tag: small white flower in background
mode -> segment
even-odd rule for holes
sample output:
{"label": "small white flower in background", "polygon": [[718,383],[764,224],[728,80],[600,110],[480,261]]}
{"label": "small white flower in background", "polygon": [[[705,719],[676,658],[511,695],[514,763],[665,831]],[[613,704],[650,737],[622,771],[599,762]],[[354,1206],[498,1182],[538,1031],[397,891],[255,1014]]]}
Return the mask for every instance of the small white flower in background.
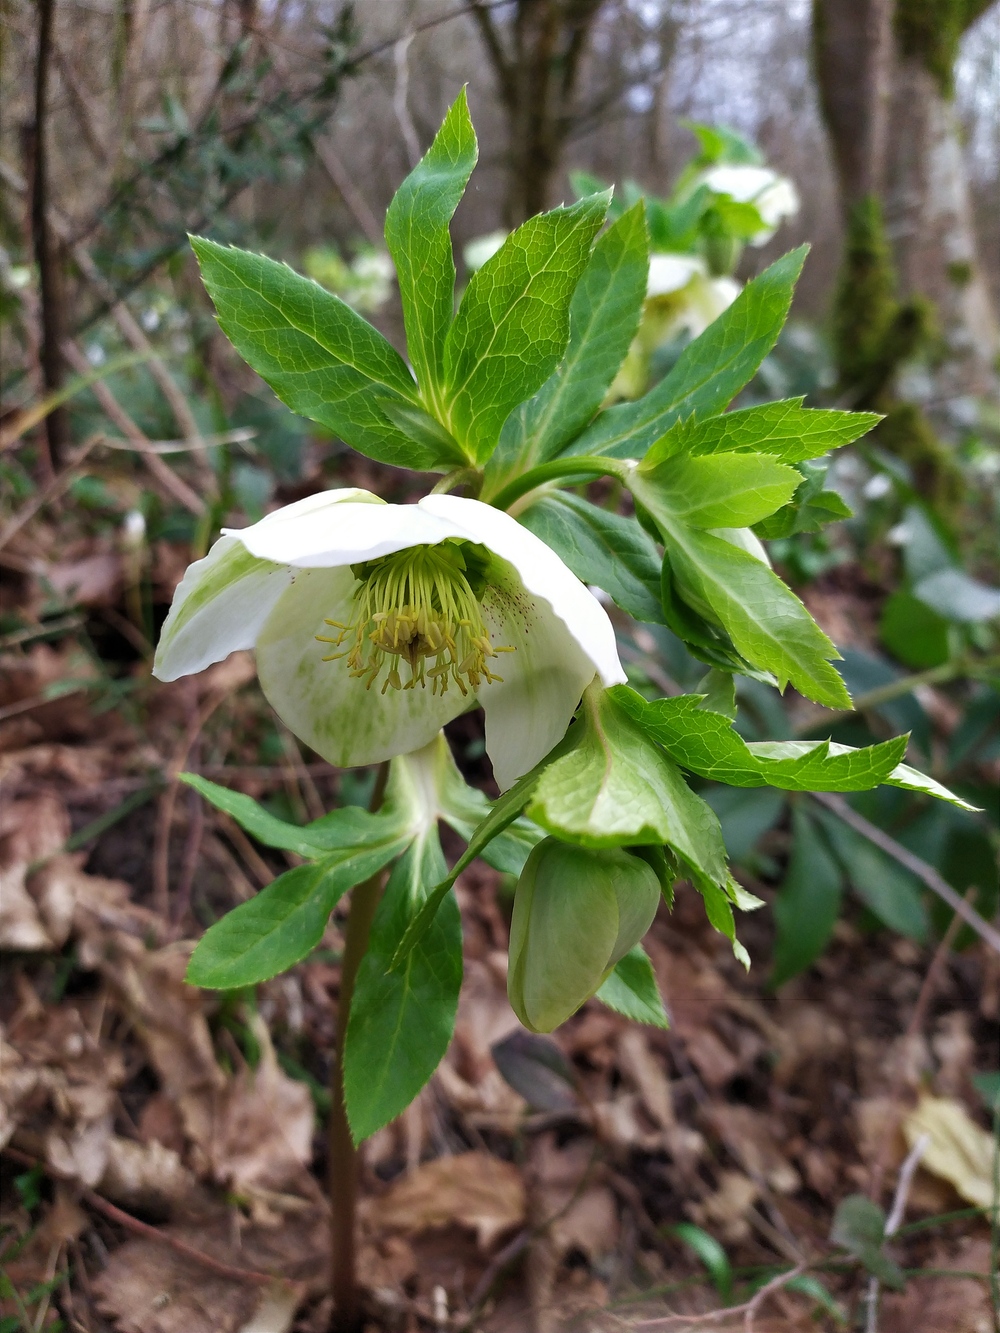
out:
{"label": "small white flower in background", "polygon": [[124,546],[128,548],[135,548],[141,545],[145,538],[146,532],[146,521],[141,511],[137,510],[130,510],[125,515],[122,521],[122,541]]}
{"label": "small white flower in background", "polygon": [[707,268],[703,259],[697,255],[674,253],[654,253],[650,255],[647,288],[647,299],[677,292],[686,287],[695,276],[707,276]]}
{"label": "small white flower in background", "polygon": [[765,228],[750,239],[752,245],[763,245],[772,236],[782,221],[797,214],[800,207],[799,194],[793,182],[767,167],[748,165],[719,165],[705,172],[699,181],[718,194],[726,194],[739,203],[753,203],[765,224]]}
{"label": "small white flower in background", "polygon": [[471,240],[463,247],[463,256],[467,270],[471,273],[475,272],[485,264],[501,247],[509,235],[507,231],[501,229]]}
{"label": "small white flower in background", "polygon": [[424,747],[447,722],[479,701],[486,713],[486,745],[499,786],[505,789],[536,764],[564,734],[584,691],[597,674],[606,686],[625,681],[610,620],[597,600],[548,546],[505,513],[473,499],[433,494],[412,505],[389,505],[362,489],[323,492],[276,511],[245,530],[225,530],[206,557],[190,566],[178,587],[157,648],[153,674],[166,681],[199,671],[235,650],[254,648],[262,691],[289,729],[335,766],[371,764]]}

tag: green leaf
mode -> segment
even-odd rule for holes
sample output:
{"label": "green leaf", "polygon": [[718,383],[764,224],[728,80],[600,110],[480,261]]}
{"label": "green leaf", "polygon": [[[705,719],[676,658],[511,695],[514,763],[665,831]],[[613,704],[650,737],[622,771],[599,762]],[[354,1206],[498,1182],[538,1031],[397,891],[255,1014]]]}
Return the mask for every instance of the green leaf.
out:
{"label": "green leaf", "polygon": [[569,341],[560,364],[534,397],[515,408],[504,425],[498,447],[487,466],[485,492],[488,498],[514,476],[556,456],[562,447],[584,428],[597,411],[628,350],[639,324],[647,284],[648,254],[644,209],[641,200],[615,222],[598,240],[574,292],[569,310]]}
{"label": "green leaf", "polygon": [[827,660],[840,655],[793,592],[762,561],[717,535],[660,519],[674,584],[690,607],[725,630],[738,652],[758,669],[775,674],[782,689],[788,680],[805,696],[833,708],[850,709],[851,701],[840,675]]}
{"label": "green leaf", "polygon": [[725,1303],[729,1303],[732,1291],[732,1270],[727,1256],[721,1244],[707,1232],[691,1223],[678,1223],[672,1229],[673,1234],[687,1246],[704,1265],[708,1271],[717,1290]]}
{"label": "green leaf", "polygon": [[754,531],[760,538],[768,540],[784,538],[802,532],[815,532],[829,522],[851,517],[853,512],[837,492],[823,489],[828,469],[825,461],[817,463],[806,460],[795,465],[803,479],[791,502],[775,513],[754,525]]}
{"label": "green leaf", "polygon": [[899,590],[891,595],[883,608],[879,628],[880,639],[896,659],[912,670],[920,671],[941,665],[950,658],[949,621],[906,590]]}
{"label": "green leaf", "polygon": [[986,621],[1000,617],[1000,589],[981,583],[955,567],[938,570],[920,579],[913,588],[914,596],[951,621],[973,623]]}
{"label": "green leaf", "polygon": [[841,1304],[837,1302],[821,1280],[812,1274],[802,1274],[787,1281],[783,1290],[799,1293],[811,1299],[819,1306],[841,1327],[847,1327],[850,1322],[849,1315]]}
{"label": "green leaf", "polygon": [[803,481],[798,471],[763,454],[733,453],[696,457],[674,457],[652,467],[646,461],[630,472],[627,483],[633,494],[659,525],[682,523],[695,528],[740,528],[752,525],[787,503]]}
{"label": "green leaf", "polygon": [[923,899],[923,885],[911,873],[834,815],[823,810],[817,814],[827,839],[855,893],[880,920],[891,929],[920,943],[926,942],[929,930],[928,914]]}
{"label": "green leaf", "polygon": [[648,702],[632,691],[620,690],[622,706],[647,734],[661,744],[678,764],[701,777],[739,787],[770,786],[789,791],[863,791],[887,781],[896,768],[908,745],[907,735],[858,750],[826,741],[747,743],[734,729],[730,718],[702,707],[702,695],[688,695]]}
{"label": "green leaf", "polygon": [[678,768],[644,733],[621,704],[628,697],[642,698],[623,685],[607,690],[591,687],[585,694],[581,714],[567,735],[567,751],[545,769],[535,787],[528,815],[557,837],[594,848],[624,845],[668,845],[702,887],[703,883],[723,885],[727,878],[725,850],[718,821],[710,807],[689,788]]}
{"label": "green leaf", "polygon": [[[438,783],[438,799],[441,818],[468,843],[472,840],[478,827],[491,813],[491,802],[481,790],[469,786],[461,775],[446,745],[448,764]],[[544,836],[544,832],[526,819],[517,818],[502,832],[485,845],[480,854],[487,863],[506,874],[519,875],[531,850]]]}
{"label": "green leaf", "polygon": [[609,1008],[635,1021],[666,1029],[669,1025],[650,960],[641,944],[637,944],[619,961],[596,993],[596,997]]}
{"label": "green leaf", "polygon": [[777,932],[770,986],[777,988],[807,968],[823,951],[831,936],[840,912],[843,890],[842,875],[838,865],[825,846],[814,823],[803,810],[796,808],[793,813],[793,842],[788,868],[773,905]]}
{"label": "green leaf", "polygon": [[651,538],[635,520],[599,508],[581,497],[565,492],[546,495],[517,516],[519,521],[554,550],[583,582],[599,586],[626,612],[641,621],[664,623],[660,592],[661,558]]}
{"label": "green leaf", "polygon": [[444,357],[448,428],[474,462],[485,463],[497,444],[503,424],[512,409],[539,389],[564,354],[569,334],[569,303],[609,204],[607,195],[599,195],[531,218],[509,236],[500,249],[472,277],[446,339]]}
{"label": "green leaf", "polygon": [[465,851],[447,876],[431,890],[422,906],[408,928],[393,957],[391,965],[393,969],[399,968],[427,930],[444,900],[462,871],[484,852],[491,842],[501,834],[521,815],[544,768],[566,745],[565,737],[540,763],[493,803],[488,813],[472,834]]}
{"label": "green leaf", "polygon": [[229,815],[247,832],[264,845],[290,851],[312,860],[324,857],[332,850],[366,846],[372,842],[402,836],[403,825],[399,818],[387,811],[371,814],[358,807],[343,807],[305,826],[290,824],[273,816],[249,796],[221,786],[195,774],[183,773],[179,779],[193,788],[212,805]]}
{"label": "green leaf", "polygon": [[849,1195],[840,1202],[835,1213],[831,1230],[831,1240],[855,1256],[872,1275],[894,1289],[901,1290],[905,1287],[905,1277],[900,1267],[884,1253],[885,1231],[885,1214],[879,1205],[862,1195]]}
{"label": "green leaf", "polygon": [[268,258],[193,236],[191,240],[220,325],[239,353],[293,411],[321,423],[358,451],[381,462],[418,469],[431,468],[440,461],[430,450],[420,447],[389,422],[379,404],[388,397],[415,404],[418,392],[405,363],[389,342],[349,306],[311,280]]}
{"label": "green leaf", "polygon": [[427,403],[441,410],[439,392],[442,384],[444,347],[454,308],[455,269],[449,226],[476,162],[478,147],[463,88],[444,120],[430,148],[396,192],[386,215],[385,238],[397,272],[407,337],[407,351]]}
{"label": "green leaf", "polygon": [[[831,760],[847,757],[851,766],[869,762],[863,757],[880,752],[887,753],[886,747],[901,743],[903,737],[859,750],[833,742],[792,741],[776,742],[748,742],[748,748],[756,758],[766,760],[795,760],[809,755],[812,747],[822,744],[828,745],[828,752]],[[878,780],[884,784],[931,796],[964,810],[975,812],[977,807],[970,805],[941,784],[907,764],[899,763],[885,776]],[[844,787],[838,790],[863,790],[863,787],[852,788]],[[807,790],[824,790],[817,786],[810,786]]]}
{"label": "green leaf", "polygon": [[238,906],[208,929],[193,952],[186,975],[189,983],[213,989],[239,988],[264,981],[283,972],[309,954],[321,940],[329,915],[345,892],[378,871],[404,848],[408,839],[397,836],[373,844],[350,848],[316,863],[294,868],[279,877],[254,897]]}
{"label": "green leaf", "polygon": [[752,452],[770,454],[789,464],[817,457],[851,442],[866,433],[881,419],[879,414],[803,408],[801,398],[776,401],[705,418],[689,417],[674,424],[652,446],[645,459],[647,464],[678,455],[698,456],[717,453]]}
{"label": "green leaf", "polygon": [[344,1090],[348,1120],[356,1143],[370,1136],[405,1109],[432,1075],[451,1041],[462,978],[462,933],[459,909],[453,897],[443,904],[428,928],[397,971],[390,970],[391,960],[412,919],[426,899],[428,888],[438,882],[447,869],[436,830],[417,840],[395,866],[373,922],[369,946],[360,966],[352,1002],[344,1055]]}
{"label": "green leaf", "polygon": [[439,422],[419,407],[397,400],[381,398],[377,401],[379,407],[387,419],[420,448],[441,463],[450,463],[457,466],[466,465],[469,460],[458,444]]}
{"label": "green leaf", "polygon": [[568,452],[595,455],[641,458],[674,422],[693,416],[704,418],[718,414],[751,379],[774,344],[787,316],[794,288],[807,252],[804,246],[780,258],[746,286],[731,306],[686,348],[672,370],[658,385],[636,402],[615,406],[602,413],[573,443]]}

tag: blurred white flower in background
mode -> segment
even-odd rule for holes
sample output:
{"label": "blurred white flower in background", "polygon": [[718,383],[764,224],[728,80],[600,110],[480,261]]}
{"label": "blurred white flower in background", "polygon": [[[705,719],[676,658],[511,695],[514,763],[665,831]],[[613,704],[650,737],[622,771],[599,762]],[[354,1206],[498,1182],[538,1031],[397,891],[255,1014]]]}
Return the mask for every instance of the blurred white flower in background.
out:
{"label": "blurred white flower in background", "polygon": [[463,250],[463,256],[466,267],[470,274],[474,273],[486,263],[501,247],[509,235],[508,231],[500,229],[468,241]]}
{"label": "blurred white flower in background", "polygon": [[724,164],[708,169],[697,182],[706,185],[715,193],[728,196],[737,202],[753,204],[765,225],[763,229],[750,238],[750,243],[756,246],[764,245],[773,235],[782,221],[798,214],[801,204],[797,188],[792,181],[767,167],[743,164],[728,165]]}

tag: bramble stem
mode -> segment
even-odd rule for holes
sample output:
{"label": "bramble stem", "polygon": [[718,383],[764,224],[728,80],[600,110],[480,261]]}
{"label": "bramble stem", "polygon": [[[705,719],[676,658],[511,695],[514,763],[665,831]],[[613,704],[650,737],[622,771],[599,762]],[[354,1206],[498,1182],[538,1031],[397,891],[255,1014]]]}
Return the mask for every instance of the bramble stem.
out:
{"label": "bramble stem", "polygon": [[[359,1152],[353,1140],[347,1116],[343,1080],[343,1055],[353,993],[359,966],[368,946],[371,925],[381,896],[383,876],[381,871],[352,890],[346,926],[339,995],[335,1058],[332,1067],[328,1162],[328,1189],[331,1205],[331,1259],[330,1280],[333,1305],[330,1333],[361,1333],[362,1314],[357,1277],[357,1234],[356,1219],[360,1166]],[[380,767],[369,808],[374,812],[381,806],[389,773],[388,762]]]}

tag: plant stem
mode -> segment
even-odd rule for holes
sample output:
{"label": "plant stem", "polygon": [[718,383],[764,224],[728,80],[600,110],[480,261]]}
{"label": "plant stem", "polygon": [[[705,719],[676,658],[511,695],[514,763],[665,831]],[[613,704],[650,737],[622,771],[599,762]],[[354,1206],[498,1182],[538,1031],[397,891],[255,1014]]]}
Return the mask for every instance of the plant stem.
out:
{"label": "plant stem", "polygon": [[[331,1079],[331,1107],[329,1127],[328,1188],[331,1205],[331,1259],[330,1280],[333,1305],[330,1333],[361,1333],[362,1315],[357,1277],[356,1218],[360,1160],[347,1118],[343,1078],[343,1056],[353,994],[358,969],[367,949],[371,926],[381,894],[383,876],[381,871],[352,890],[346,926],[339,995],[335,1056]],[[374,812],[381,806],[389,773],[388,762],[380,766],[369,808]]]}
{"label": "plant stem", "polygon": [[607,457],[581,455],[555,459],[531,469],[510,482],[488,501],[495,507],[506,510],[517,500],[535,488],[555,479],[581,478],[593,476],[610,475],[624,480],[623,474],[627,465],[626,460]]}

